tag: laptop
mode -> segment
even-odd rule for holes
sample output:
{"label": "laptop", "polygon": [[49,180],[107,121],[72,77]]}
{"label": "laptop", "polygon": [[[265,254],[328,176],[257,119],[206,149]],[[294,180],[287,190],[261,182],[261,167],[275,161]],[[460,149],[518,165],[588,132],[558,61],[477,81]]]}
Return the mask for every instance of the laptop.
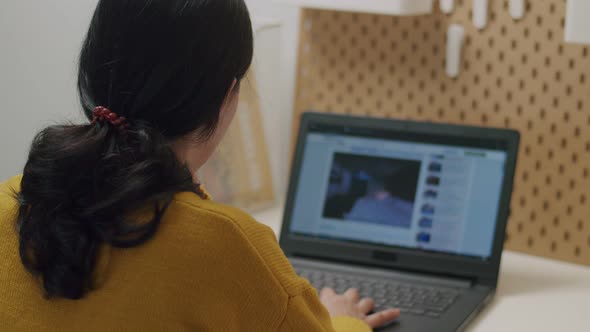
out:
{"label": "laptop", "polygon": [[506,224],[510,213],[509,208],[520,133],[511,130],[345,116],[331,114],[305,113],[302,117],[290,181],[280,244],[299,275],[308,279],[315,288],[331,287],[340,293],[349,288],[357,288],[362,296],[375,298],[376,310],[399,307],[403,315],[397,320],[379,331],[461,331],[493,297],[497,284]]}

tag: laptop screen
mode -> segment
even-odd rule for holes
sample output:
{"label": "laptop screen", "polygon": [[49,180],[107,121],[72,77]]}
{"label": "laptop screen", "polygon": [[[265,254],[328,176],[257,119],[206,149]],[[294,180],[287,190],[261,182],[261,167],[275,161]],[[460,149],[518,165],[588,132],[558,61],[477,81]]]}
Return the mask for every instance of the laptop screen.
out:
{"label": "laptop screen", "polygon": [[384,137],[379,135],[313,130],[307,134],[293,207],[289,232],[294,235],[367,243],[468,256],[485,260],[491,256],[507,153],[496,145],[477,142],[457,142],[429,137]]}

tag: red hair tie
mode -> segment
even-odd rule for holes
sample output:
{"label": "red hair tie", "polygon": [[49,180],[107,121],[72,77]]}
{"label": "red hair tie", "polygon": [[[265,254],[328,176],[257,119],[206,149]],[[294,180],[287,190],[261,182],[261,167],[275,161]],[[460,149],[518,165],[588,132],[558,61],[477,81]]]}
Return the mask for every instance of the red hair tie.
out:
{"label": "red hair tie", "polygon": [[96,124],[98,122],[105,121],[109,123],[119,130],[124,131],[129,127],[125,117],[119,117],[117,114],[102,106],[99,106],[94,109],[93,113],[93,117],[92,124]]}

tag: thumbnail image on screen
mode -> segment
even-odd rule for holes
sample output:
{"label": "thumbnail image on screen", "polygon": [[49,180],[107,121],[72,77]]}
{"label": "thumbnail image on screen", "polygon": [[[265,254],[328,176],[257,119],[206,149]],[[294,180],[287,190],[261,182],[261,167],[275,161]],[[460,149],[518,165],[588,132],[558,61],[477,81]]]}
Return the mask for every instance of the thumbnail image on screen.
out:
{"label": "thumbnail image on screen", "polygon": [[421,165],[420,161],[407,160],[341,153],[335,153],[333,157],[323,213],[324,218],[362,222],[398,227],[409,228],[411,224]]}

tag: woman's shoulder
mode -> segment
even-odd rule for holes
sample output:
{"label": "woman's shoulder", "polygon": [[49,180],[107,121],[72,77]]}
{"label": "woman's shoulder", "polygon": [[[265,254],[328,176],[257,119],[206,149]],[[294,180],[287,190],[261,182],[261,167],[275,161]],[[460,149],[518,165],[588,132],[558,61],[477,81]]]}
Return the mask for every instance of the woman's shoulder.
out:
{"label": "woman's shoulder", "polygon": [[189,193],[184,193],[176,196],[171,208],[172,214],[180,213],[188,218],[187,220],[190,224],[189,228],[196,228],[200,230],[194,234],[203,234],[203,232],[223,240],[224,245],[234,247],[228,250],[239,250],[244,256],[248,253],[265,266],[289,296],[301,293],[307,286],[295,273],[290,263],[279,246],[276,236],[270,227],[260,223],[243,210],[210,200],[204,200],[195,194]]}
{"label": "woman's shoulder", "polygon": [[22,175],[17,175],[3,182],[0,182],[0,215],[7,215],[7,209],[12,210],[16,209],[17,205],[16,195],[20,190],[20,184],[22,179]]}
{"label": "woman's shoulder", "polygon": [[257,222],[254,218],[244,211],[238,208],[216,202],[210,199],[204,199],[193,193],[181,193],[176,195],[173,202],[169,208],[173,214],[175,213],[183,215],[191,219],[199,219],[205,222],[209,221],[217,224],[221,227],[231,227],[243,232],[248,236],[252,233],[257,233],[261,232],[274,234],[270,228]]}
{"label": "woman's shoulder", "polygon": [[170,205],[166,214],[166,218],[184,229],[198,230],[193,234],[207,234],[212,238],[224,238],[235,237],[243,240],[243,244],[249,246],[252,250],[264,252],[280,250],[273,231],[269,227],[258,222],[246,212],[238,208],[216,202],[210,199],[204,199],[193,193],[182,193],[176,195],[174,201]]}
{"label": "woman's shoulder", "polygon": [[22,175],[17,175],[5,180],[0,180],[0,195],[7,195],[12,196],[13,193],[16,192],[20,191],[20,186],[22,179]]}

